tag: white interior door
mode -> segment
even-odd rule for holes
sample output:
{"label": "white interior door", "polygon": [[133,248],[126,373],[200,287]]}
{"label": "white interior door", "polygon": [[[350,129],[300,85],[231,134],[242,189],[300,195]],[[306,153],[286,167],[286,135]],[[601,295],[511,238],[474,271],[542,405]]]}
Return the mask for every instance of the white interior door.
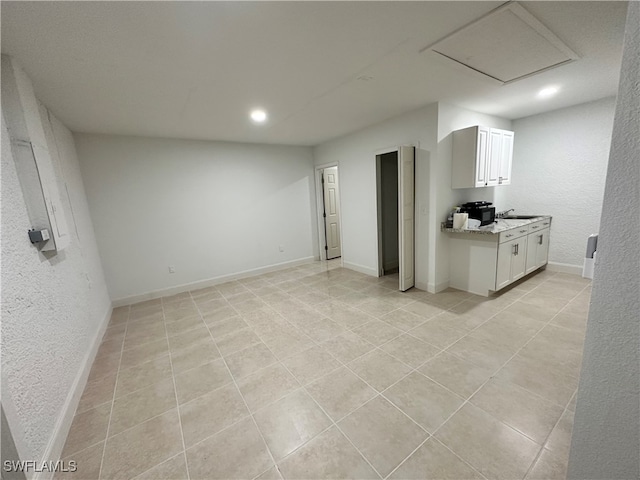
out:
{"label": "white interior door", "polygon": [[325,247],[327,260],[342,256],[341,255],[340,220],[338,178],[338,168],[336,166],[323,169],[323,186],[324,208],[325,232],[326,245]]}
{"label": "white interior door", "polygon": [[398,230],[399,234],[399,290],[405,291],[414,286],[415,281],[414,266],[414,197],[415,199],[414,186],[415,149],[412,147],[401,146],[398,152],[398,191],[399,195],[398,210],[399,226]]}

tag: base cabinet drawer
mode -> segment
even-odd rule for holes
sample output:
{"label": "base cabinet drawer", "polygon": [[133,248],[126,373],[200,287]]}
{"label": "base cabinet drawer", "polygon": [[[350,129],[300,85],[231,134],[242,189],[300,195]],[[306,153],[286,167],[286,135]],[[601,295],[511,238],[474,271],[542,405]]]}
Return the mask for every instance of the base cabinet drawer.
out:
{"label": "base cabinet drawer", "polygon": [[520,227],[510,229],[499,234],[499,243],[503,243],[505,242],[514,240],[528,234],[529,232],[529,225],[525,225]]}

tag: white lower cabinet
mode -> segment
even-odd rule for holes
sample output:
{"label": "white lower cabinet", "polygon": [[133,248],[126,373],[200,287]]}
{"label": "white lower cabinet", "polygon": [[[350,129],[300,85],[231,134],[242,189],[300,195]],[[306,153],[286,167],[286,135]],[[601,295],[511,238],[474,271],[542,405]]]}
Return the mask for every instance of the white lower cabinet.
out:
{"label": "white lower cabinet", "polygon": [[449,236],[450,272],[449,286],[479,295],[488,296],[491,292],[500,290],[548,263],[549,238],[551,217],[546,218],[492,235],[465,233],[453,233]]}
{"label": "white lower cabinet", "polygon": [[527,236],[526,273],[527,274],[532,272],[544,265],[548,262],[549,236],[550,229],[548,227],[541,230],[534,231]]}
{"label": "white lower cabinet", "polygon": [[521,278],[526,274],[527,242],[527,236],[523,236],[519,238],[499,244],[498,248],[497,259],[495,287],[496,291]]}

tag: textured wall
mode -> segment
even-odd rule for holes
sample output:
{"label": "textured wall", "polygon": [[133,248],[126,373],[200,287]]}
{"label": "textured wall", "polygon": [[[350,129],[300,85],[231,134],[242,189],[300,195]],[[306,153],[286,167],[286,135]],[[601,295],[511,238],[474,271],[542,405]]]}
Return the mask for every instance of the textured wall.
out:
{"label": "textured wall", "polygon": [[640,479],[640,256],[638,251],[640,244],[640,79],[640,2],[630,2],[627,23],[621,76],[601,222],[601,228],[579,389],[578,391],[568,475],[572,479]]}
{"label": "textured wall", "polygon": [[[28,459],[40,460],[50,441],[57,421],[64,412],[65,403],[92,343],[111,307],[101,267],[71,134],[60,124],[56,124],[57,139],[63,153],[61,168],[70,194],[62,199],[72,236],[69,247],[58,254],[41,254],[30,244],[27,234],[30,224],[10,148],[10,143],[3,117],[2,124],[1,205],[2,279],[2,300],[1,351],[3,404],[7,395],[11,398],[17,418],[9,419],[17,444],[23,444],[28,451],[19,452]],[[64,183],[59,181],[60,192],[66,192]]]}
{"label": "textured wall", "polygon": [[512,184],[502,188],[500,205],[506,208],[515,208],[518,214],[548,214],[553,216],[549,257],[550,262],[576,266],[582,268],[586,247],[586,239],[590,234],[598,233],[613,121],[615,98],[601,100],[550,112],[514,121],[515,139]]}
{"label": "textured wall", "polygon": [[[313,257],[316,237],[312,215],[316,210],[311,148],[103,135],[77,134],[75,138],[110,293],[114,301],[250,270]],[[169,274],[169,266],[175,267],[175,274]]]}

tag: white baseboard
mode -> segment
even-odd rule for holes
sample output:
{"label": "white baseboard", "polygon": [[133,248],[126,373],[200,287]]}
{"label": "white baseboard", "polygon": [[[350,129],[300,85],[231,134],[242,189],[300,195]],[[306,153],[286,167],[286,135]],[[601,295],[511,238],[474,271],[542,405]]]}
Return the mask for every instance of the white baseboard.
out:
{"label": "white baseboard", "polygon": [[175,286],[154,291],[113,300],[113,307],[129,305],[144,301],[185,292],[197,289],[204,288],[239,279],[272,272],[313,262],[315,257],[310,256],[299,259],[243,271],[235,273]]}
{"label": "white baseboard", "polygon": [[443,282],[436,284],[432,283],[428,283],[427,286],[427,291],[430,293],[438,293],[443,291],[449,288],[449,281],[445,281],[447,282]]}
{"label": "white baseboard", "polygon": [[361,273],[371,276],[378,277],[378,272],[376,269],[349,262],[343,261],[343,267]]}
{"label": "white baseboard", "polygon": [[553,262],[549,262],[547,265],[547,269],[550,271],[562,273],[573,274],[581,276],[583,267],[579,265],[575,265]]}
{"label": "white baseboard", "polygon": [[[77,374],[58,418],[51,437],[43,455],[41,463],[50,461],[55,462],[60,459],[76,410],[83,392],[86,386],[87,380],[103,337],[109,323],[113,307],[110,306],[92,342],[91,347],[85,356],[83,363]],[[35,480],[49,480],[53,478],[54,472],[38,472],[31,477]]]}

